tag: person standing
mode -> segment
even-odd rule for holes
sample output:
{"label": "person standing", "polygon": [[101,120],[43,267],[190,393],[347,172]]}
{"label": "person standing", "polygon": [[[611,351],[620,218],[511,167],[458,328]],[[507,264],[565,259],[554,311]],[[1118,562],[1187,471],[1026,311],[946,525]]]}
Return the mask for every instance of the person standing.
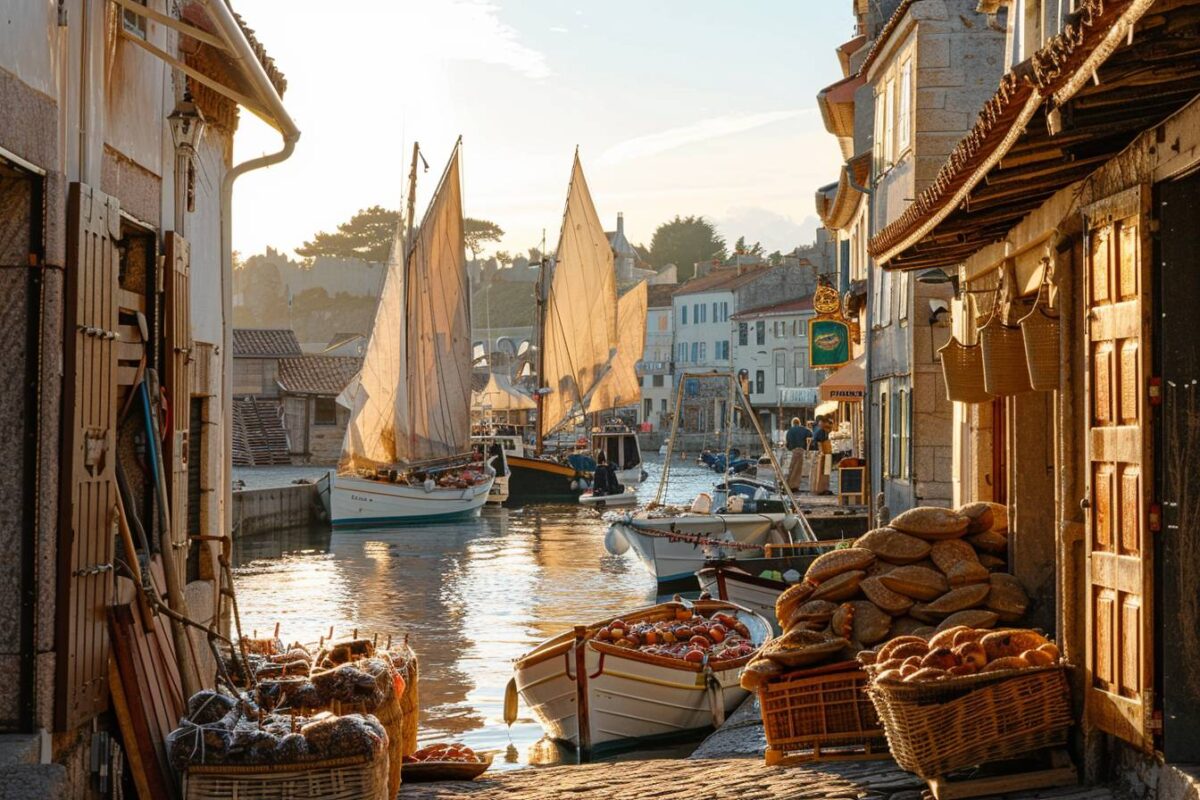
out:
{"label": "person standing", "polygon": [[790,453],[789,467],[786,481],[789,488],[793,491],[799,491],[804,469],[804,464],[809,442],[812,436],[812,430],[802,425],[799,417],[794,417],[786,434],[785,444]]}
{"label": "person standing", "polygon": [[623,494],[626,488],[619,483],[614,470],[607,462],[604,452],[599,452],[596,458],[597,466],[593,473],[593,495],[600,496]]}

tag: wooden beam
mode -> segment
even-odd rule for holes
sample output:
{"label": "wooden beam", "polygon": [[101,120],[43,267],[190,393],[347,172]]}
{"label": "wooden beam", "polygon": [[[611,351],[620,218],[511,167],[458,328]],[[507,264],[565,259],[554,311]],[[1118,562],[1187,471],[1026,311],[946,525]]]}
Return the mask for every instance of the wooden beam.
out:
{"label": "wooden beam", "polygon": [[193,25],[189,24],[144,5],[137,3],[132,0],[112,0],[115,4],[128,11],[144,18],[152,20],[206,44],[222,50],[228,50],[226,43],[219,38]]}

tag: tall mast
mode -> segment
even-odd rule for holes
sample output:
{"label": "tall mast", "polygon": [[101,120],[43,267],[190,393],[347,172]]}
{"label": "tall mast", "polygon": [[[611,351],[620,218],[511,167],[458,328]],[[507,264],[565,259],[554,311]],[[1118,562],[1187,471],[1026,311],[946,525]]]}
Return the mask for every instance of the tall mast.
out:
{"label": "tall mast", "polygon": [[[418,142],[414,142],[410,170],[407,203],[407,221],[403,260],[401,267],[404,278],[403,289],[404,297],[403,318],[406,327],[409,314],[409,294],[411,290],[411,277],[409,273],[410,256],[414,247],[415,197],[418,159],[420,155]],[[416,446],[416,435],[410,420],[408,433],[410,453],[414,451]],[[405,365],[409,364],[410,337],[406,334],[404,338],[405,356]],[[409,407],[409,414],[411,414],[412,403],[411,395],[408,399]],[[400,378],[406,381],[409,376],[405,375]]]}
{"label": "tall mast", "polygon": [[539,275],[536,292],[537,328],[538,345],[535,387],[535,402],[537,417],[537,422],[535,430],[535,455],[541,455],[543,451],[543,417],[544,394],[542,384],[544,377],[546,282],[548,258],[545,252],[545,241],[543,236],[543,251],[539,269]]}

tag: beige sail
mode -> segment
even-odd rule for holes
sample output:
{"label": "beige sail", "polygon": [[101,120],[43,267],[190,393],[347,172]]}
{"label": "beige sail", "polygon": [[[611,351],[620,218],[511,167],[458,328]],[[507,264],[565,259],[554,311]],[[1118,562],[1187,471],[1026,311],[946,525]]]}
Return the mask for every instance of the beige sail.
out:
{"label": "beige sail", "polygon": [[338,400],[351,410],[339,468],[343,472],[390,467],[469,451],[471,354],[469,295],[465,265],[459,159],[457,146],[405,259],[404,219],[398,222],[380,301],[360,373]]}
{"label": "beige sail", "polygon": [[397,463],[396,432],[408,430],[408,403],[402,385],[405,378],[405,354],[404,293],[405,273],[404,220],[398,221],[390,252],[384,282],[360,373],[337,400],[351,411],[338,470],[345,472],[391,466]]}
{"label": "beige sail", "polygon": [[547,295],[542,334],[542,385],[550,390],[545,396],[539,424],[543,433],[550,433],[571,417],[573,410],[588,411],[586,400],[604,375],[616,348],[616,285],[612,251],[599,220],[576,153],[552,279]]}
{"label": "beige sail", "polygon": [[411,462],[464,453],[470,450],[471,350],[470,295],[465,260],[459,154],[457,147],[412,244],[407,282],[408,336],[409,437],[406,445],[397,449],[402,460]]}
{"label": "beige sail", "polygon": [[640,380],[635,367],[643,356],[645,339],[648,289],[646,281],[642,281],[618,299],[618,340],[617,351],[609,369],[604,375],[588,402],[588,409],[593,412],[624,407],[637,403],[640,397]]}

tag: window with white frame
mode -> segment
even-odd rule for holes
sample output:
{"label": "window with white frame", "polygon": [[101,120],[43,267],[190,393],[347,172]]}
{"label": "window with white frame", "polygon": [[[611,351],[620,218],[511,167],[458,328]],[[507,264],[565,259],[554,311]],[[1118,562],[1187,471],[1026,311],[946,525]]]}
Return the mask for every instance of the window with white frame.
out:
{"label": "window with white frame", "polygon": [[729,307],[727,301],[723,301],[721,304],[721,321],[727,321],[729,317]]}
{"label": "window with white frame", "polygon": [[716,342],[715,355],[716,359],[723,361],[727,361],[730,356],[730,342],[727,340],[721,340]]}
{"label": "window with white frame", "polygon": [[760,346],[765,345],[766,337],[766,330],[765,321],[761,320],[755,322],[756,336],[756,344]]}
{"label": "window with white frame", "polygon": [[693,363],[699,363],[699,344],[698,342],[691,343],[690,361]]}
{"label": "window with white frame", "polygon": [[688,349],[687,343],[679,343],[677,346],[677,360],[681,363],[687,363]]}
{"label": "window with white frame", "polygon": [[899,305],[898,310],[898,319],[902,321],[907,320],[909,316],[909,285],[909,273],[905,271],[900,273],[899,278],[898,301]]}
{"label": "window with white frame", "polygon": [[756,370],[756,394],[760,395],[765,393],[765,370]]}
{"label": "window with white frame", "polygon": [[775,382],[776,386],[785,386],[787,381],[786,370],[786,353],[782,350],[776,350],[773,354],[773,360],[775,375]]}
{"label": "window with white frame", "polygon": [[719,305],[717,301],[712,301],[712,312],[713,322],[720,322],[719,309]]}
{"label": "window with white frame", "polygon": [[680,325],[688,325],[688,307],[686,304],[681,306],[680,315]]}
{"label": "window with white frame", "polygon": [[807,350],[803,348],[796,348],[793,353],[794,373],[794,386],[803,386],[807,385],[806,377],[806,371],[808,360]]}
{"label": "window with white frame", "polygon": [[895,87],[894,80],[890,78],[884,84],[884,150],[883,154],[885,169],[891,167],[895,162]]}
{"label": "window with white frame", "polygon": [[749,333],[749,324],[746,322],[738,322],[738,345],[744,347],[748,345]]}
{"label": "window with white frame", "polygon": [[911,392],[903,389],[900,394],[901,433],[899,445],[900,454],[899,475],[904,478],[911,478],[911,467],[909,457],[912,421],[911,408]]}
{"label": "window with white frame", "polygon": [[[146,17],[132,10],[125,9],[122,11],[123,17],[123,26],[125,31],[144,40],[147,38],[147,24]],[[147,6],[147,0],[133,0],[141,6]]]}
{"label": "window with white frame", "polygon": [[872,153],[873,171],[876,177],[882,175],[886,170],[884,151],[884,119],[885,109],[884,96],[882,92],[878,92],[874,99],[874,128]]}
{"label": "window with white frame", "polygon": [[889,394],[887,382],[882,382],[879,388],[879,427],[880,461],[882,477],[887,478],[891,476],[890,469],[890,435]]}
{"label": "window with white frame", "polygon": [[707,363],[707,342],[699,342],[699,356],[698,363]]}
{"label": "window with white frame", "polygon": [[890,449],[888,462],[889,466],[889,474],[893,477],[904,478],[902,450],[902,430],[904,425],[905,407],[905,394],[904,390],[898,390],[894,395],[892,401],[892,413],[889,422]]}
{"label": "window with white frame", "polygon": [[911,55],[901,64],[898,105],[897,134],[897,152],[902,153],[907,150],[911,143],[912,119],[911,101],[912,93],[912,60]]}

